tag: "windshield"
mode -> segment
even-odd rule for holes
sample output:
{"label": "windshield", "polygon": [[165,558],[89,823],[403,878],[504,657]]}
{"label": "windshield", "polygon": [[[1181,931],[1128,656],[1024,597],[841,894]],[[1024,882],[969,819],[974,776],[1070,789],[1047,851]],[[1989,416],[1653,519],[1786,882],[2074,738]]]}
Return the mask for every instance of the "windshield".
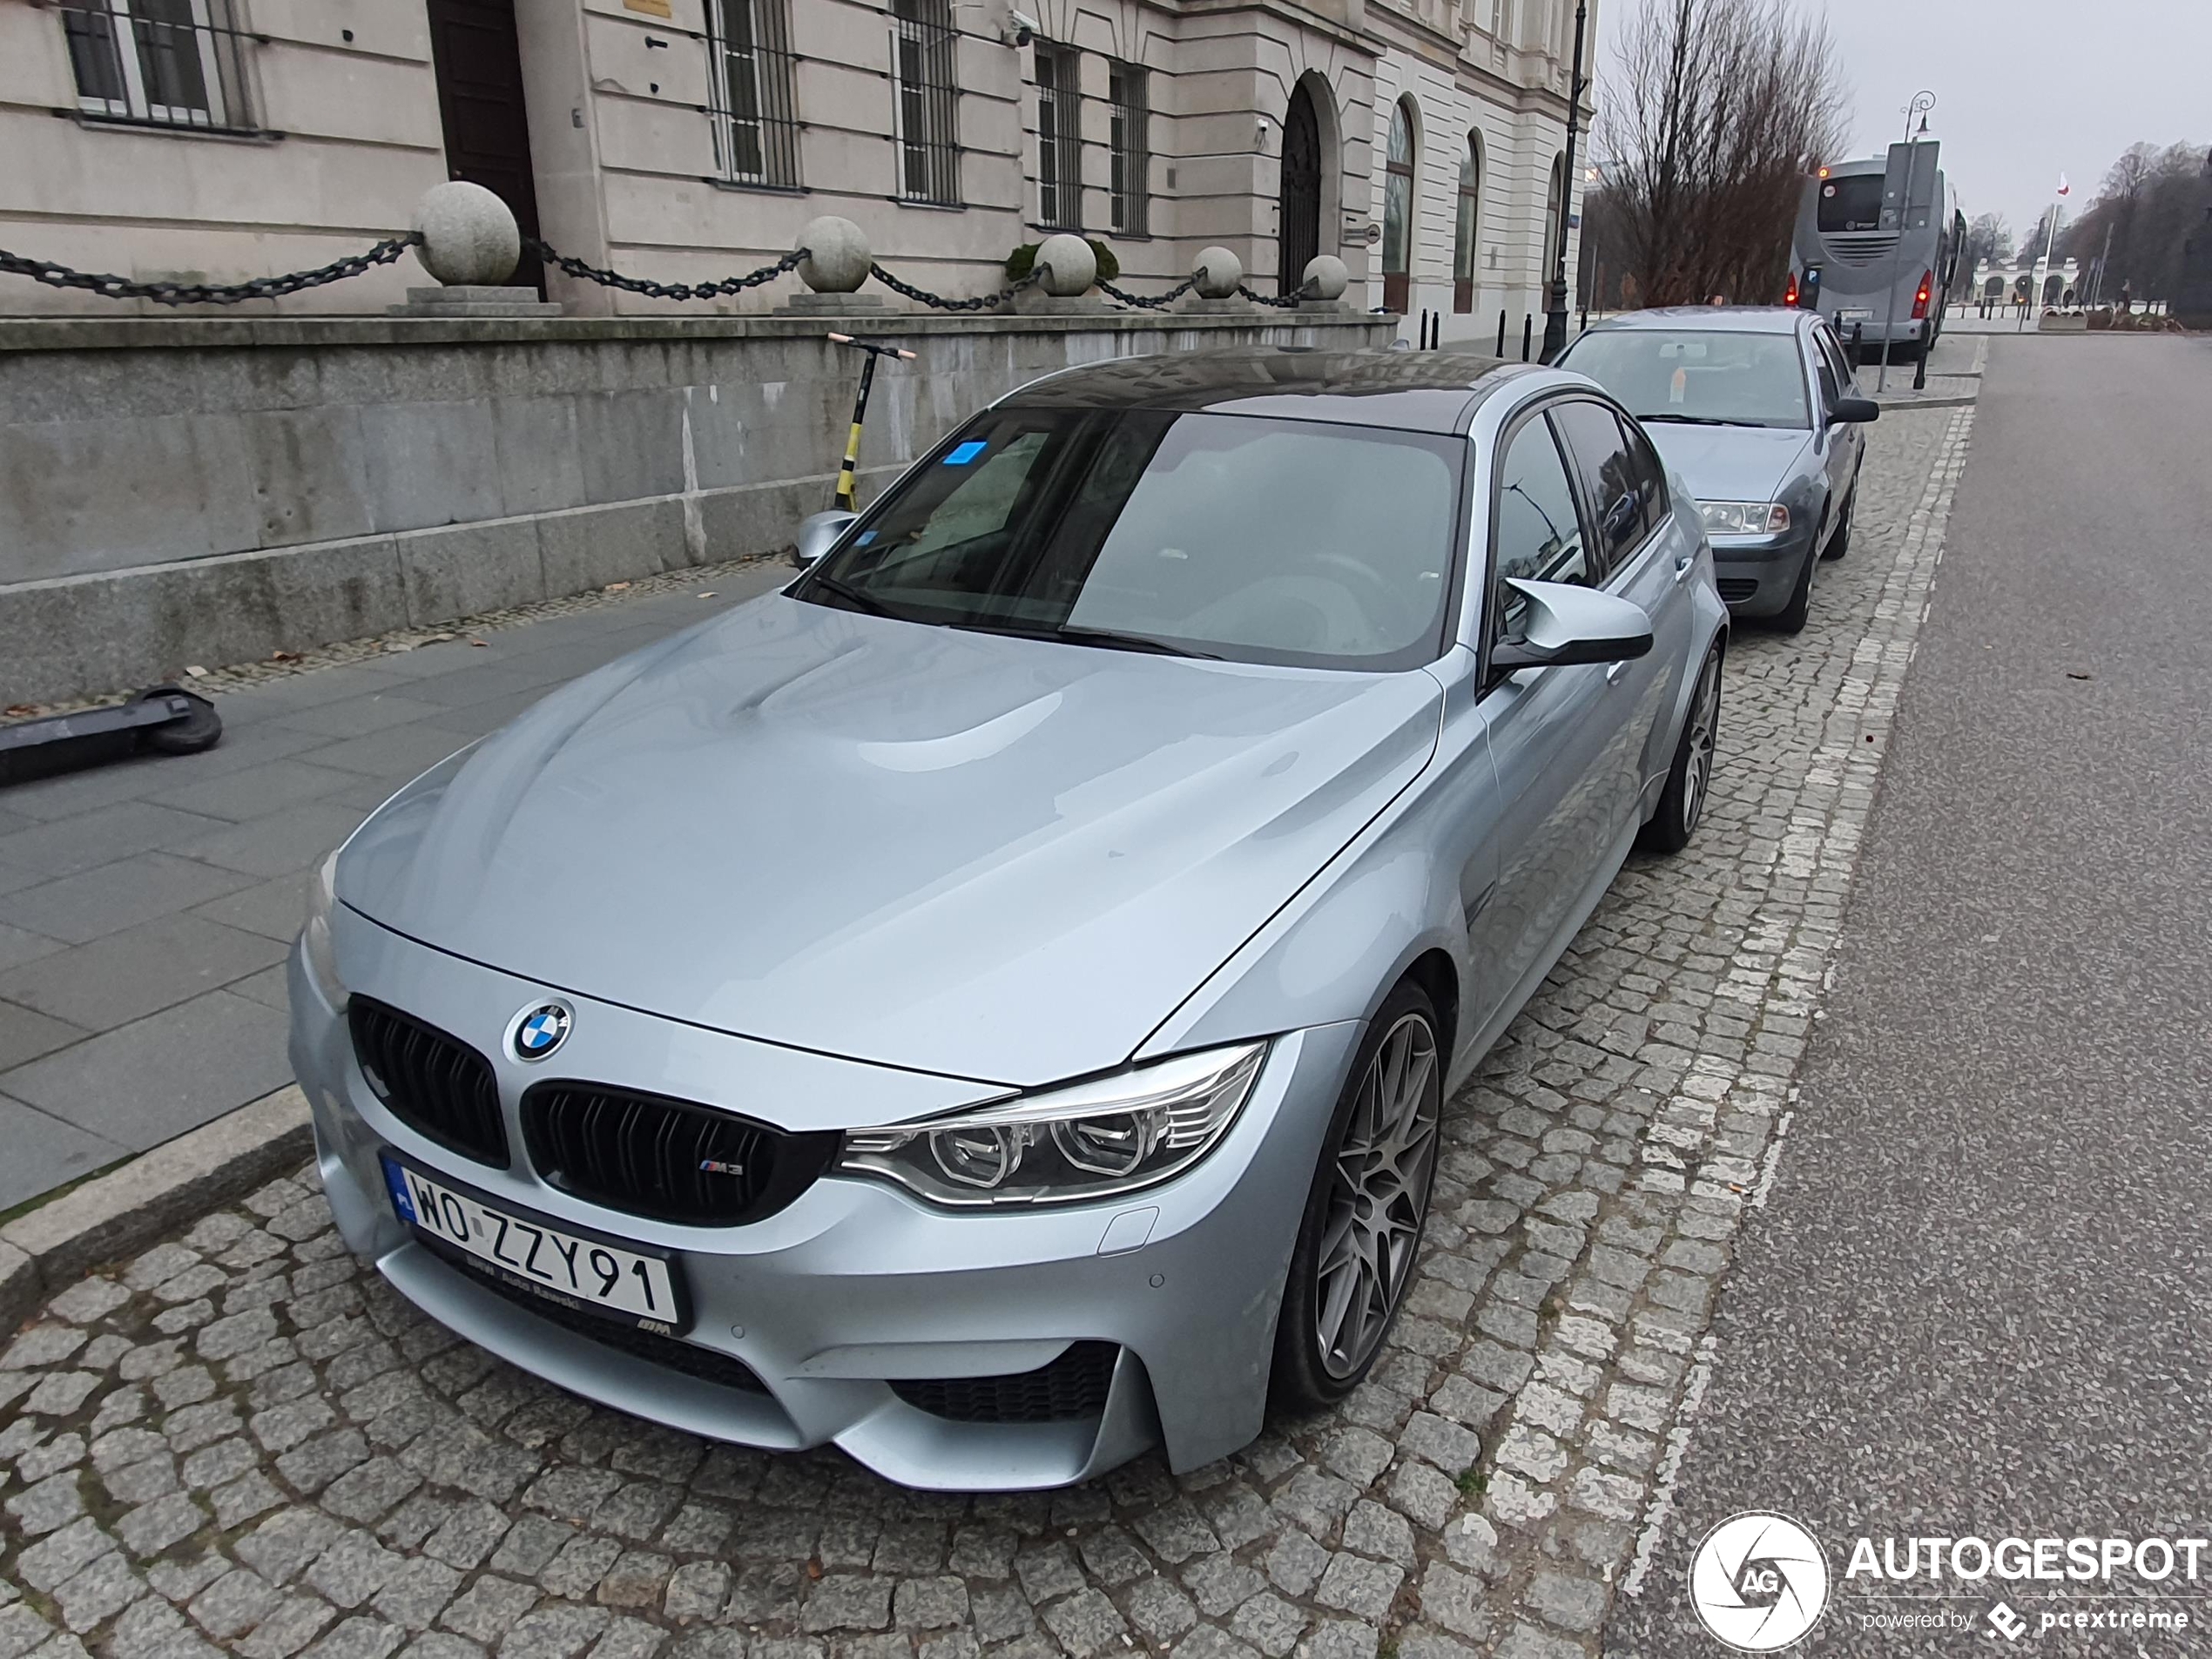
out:
{"label": "windshield", "polygon": [[1585,334],[1562,358],[1560,364],[1596,380],[1642,421],[1806,428],[1811,425],[1803,361],[1795,334],[1617,328]]}
{"label": "windshield", "polygon": [[1817,228],[1823,233],[1869,231],[1878,229],[1885,178],[1881,172],[1834,177],[1820,182],[1817,198]]}
{"label": "windshield", "polygon": [[1014,408],[982,415],[878,502],[852,534],[791,590],[794,597],[921,622],[1104,646],[1290,664],[1384,669],[1413,667],[1439,656],[1465,439],[1309,421],[1207,414]]}

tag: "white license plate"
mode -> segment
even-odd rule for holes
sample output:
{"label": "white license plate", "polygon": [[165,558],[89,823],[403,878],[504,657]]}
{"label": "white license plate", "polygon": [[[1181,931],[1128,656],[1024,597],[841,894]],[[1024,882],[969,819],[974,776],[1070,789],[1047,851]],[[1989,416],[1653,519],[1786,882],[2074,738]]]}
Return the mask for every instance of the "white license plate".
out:
{"label": "white license plate", "polygon": [[512,1284],[558,1302],[657,1332],[678,1335],[688,1325],[688,1311],[674,1264],[668,1256],[586,1235],[499,1207],[387,1155],[381,1162],[397,1215],[426,1236],[469,1255]]}
{"label": "white license plate", "polygon": [[1835,314],[1838,322],[1867,322],[1872,320],[1871,308],[1839,308]]}

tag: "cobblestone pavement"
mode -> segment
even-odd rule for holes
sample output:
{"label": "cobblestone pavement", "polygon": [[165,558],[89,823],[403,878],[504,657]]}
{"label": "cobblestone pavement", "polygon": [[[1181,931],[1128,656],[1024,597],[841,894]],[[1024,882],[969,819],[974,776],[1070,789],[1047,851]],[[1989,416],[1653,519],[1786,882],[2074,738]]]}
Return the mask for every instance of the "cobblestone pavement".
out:
{"label": "cobblestone pavement", "polygon": [[585,1405],[497,1362],[420,1318],[347,1253],[303,1171],[56,1298],[0,1357],[0,1655],[359,1656],[745,1656],[747,1659],[1034,1659],[1142,1649],[1201,1659],[1563,1659],[1593,1651],[1616,1584],[1637,1575],[1709,1365],[1703,1332],[1743,1207],[1756,1204],[1789,1121],[1789,1081],[1817,1007],[1863,820],[1972,417],[1966,408],[1893,413],[1872,430],[1853,552],[1821,570],[1810,629],[1794,640],[1744,630],[1729,663],[1722,757],[1706,822],[1688,854],[1632,862],[1566,959],[1453,1109],[1423,1268],[1382,1363],[1340,1413],[1278,1426],[1235,1458],[1177,1477],[1154,1458],[1062,1493],[984,1498],[908,1494],[827,1451],[781,1456],[713,1446]]}

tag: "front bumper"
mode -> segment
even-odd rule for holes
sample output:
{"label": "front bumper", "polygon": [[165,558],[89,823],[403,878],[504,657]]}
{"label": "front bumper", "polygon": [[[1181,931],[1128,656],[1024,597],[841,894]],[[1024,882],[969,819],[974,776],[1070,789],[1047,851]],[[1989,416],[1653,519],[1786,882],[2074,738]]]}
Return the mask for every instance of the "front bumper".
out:
{"label": "front bumper", "polygon": [[[877,1473],[910,1486],[969,1490],[1042,1487],[1082,1480],[1162,1442],[1175,1469],[1195,1467],[1245,1445],[1261,1428],[1280,1288],[1321,1141],[1359,1034],[1356,1022],[1305,1030],[1278,1040],[1238,1121],[1206,1159],[1168,1184],[1116,1200],[1029,1212],[948,1213],[875,1181],[825,1176],[780,1212],[745,1225],[709,1228],[652,1221],[586,1202],[542,1182],[529,1166],[517,1115],[523,1089],[550,1072],[732,1107],[779,1098],[853,1103],[846,1123],[894,1121],[963,1105],[995,1089],[777,1049],[570,995],[575,1028],[557,1060],[533,1069],[507,1055],[499,1039],[516,1011],[544,998],[550,988],[448,956],[341,911],[339,968],[350,988],[417,1014],[469,1043],[494,1066],[512,1154],[502,1170],[450,1152],[409,1129],[367,1088],[346,1026],[294,948],[290,970],[293,1066],[312,1104],[321,1174],[341,1232],[401,1294],[445,1325],[557,1386],[644,1418],[717,1439],[787,1450],[833,1442]],[[501,1203],[562,1223],[674,1251],[691,1293],[690,1349],[742,1364],[760,1386],[734,1386],[587,1337],[422,1244],[394,1213],[380,1166],[388,1149]],[[1041,1423],[953,1421],[901,1399],[894,1380],[1005,1376],[1042,1366],[1079,1341],[1119,1347],[1103,1410],[1082,1419]],[[886,1091],[903,1098],[887,1119]]]}
{"label": "front bumper", "polygon": [[[1840,307],[1830,314],[1831,322],[1845,347],[1910,345],[1920,342],[1928,336],[1931,321],[1905,316],[1887,321],[1881,301],[1877,300]],[[1871,316],[1844,320],[1839,314],[1844,309],[1870,310]]]}
{"label": "front bumper", "polygon": [[1813,527],[1807,523],[1772,536],[1710,536],[1716,588],[1732,615],[1750,617],[1772,616],[1788,603],[1810,555]]}

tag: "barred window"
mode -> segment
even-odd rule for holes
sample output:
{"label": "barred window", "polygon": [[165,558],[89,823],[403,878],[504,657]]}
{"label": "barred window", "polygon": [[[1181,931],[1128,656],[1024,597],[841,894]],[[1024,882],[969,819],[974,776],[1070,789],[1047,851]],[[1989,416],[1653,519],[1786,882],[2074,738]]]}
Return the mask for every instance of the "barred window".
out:
{"label": "barred window", "polygon": [[1116,61],[1109,71],[1112,230],[1125,236],[1143,236],[1148,234],[1149,179],[1148,90],[1146,71],[1139,65]]}
{"label": "barred window", "polygon": [[1081,104],[1079,84],[1079,57],[1075,49],[1041,40],[1034,45],[1035,79],[1037,93],[1039,221],[1056,229],[1080,230],[1082,217],[1081,152]]}
{"label": "barred window", "polygon": [[903,199],[943,205],[958,205],[961,200],[956,118],[958,91],[955,32],[951,24],[948,0],[893,0],[895,143],[899,157],[899,192]]}
{"label": "barred window", "polygon": [[792,91],[793,57],[789,45],[788,0],[709,0],[706,14],[709,31],[711,118],[713,125],[717,164],[724,177],[732,181],[788,188],[799,185],[797,127]]}
{"label": "barred window", "polygon": [[91,115],[171,126],[234,130],[252,127],[244,51],[247,43],[233,0],[64,0],[60,10],[81,110]]}

